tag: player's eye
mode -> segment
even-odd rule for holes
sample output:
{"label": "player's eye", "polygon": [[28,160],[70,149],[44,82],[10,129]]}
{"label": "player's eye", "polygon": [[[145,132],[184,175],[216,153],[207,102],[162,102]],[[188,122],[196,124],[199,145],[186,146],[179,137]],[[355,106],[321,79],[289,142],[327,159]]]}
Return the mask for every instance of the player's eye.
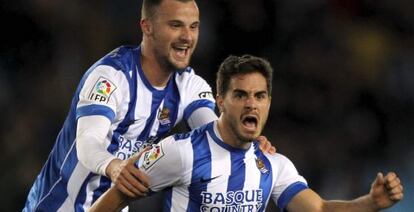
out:
{"label": "player's eye", "polygon": [[234,94],[234,98],[237,99],[242,99],[247,95],[241,92],[235,92]]}
{"label": "player's eye", "polygon": [[169,23],[170,27],[174,28],[178,28],[182,26],[183,25],[179,22],[174,21]]}

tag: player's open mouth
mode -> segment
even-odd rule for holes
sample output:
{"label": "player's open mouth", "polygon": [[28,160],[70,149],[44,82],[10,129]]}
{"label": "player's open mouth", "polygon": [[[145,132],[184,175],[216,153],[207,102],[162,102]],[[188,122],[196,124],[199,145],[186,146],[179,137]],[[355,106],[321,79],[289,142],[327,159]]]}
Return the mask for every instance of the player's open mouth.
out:
{"label": "player's open mouth", "polygon": [[190,48],[188,45],[175,45],[171,48],[173,48],[175,55],[176,59],[182,60],[187,58]]}
{"label": "player's open mouth", "polygon": [[247,115],[243,117],[242,118],[242,123],[245,128],[249,130],[253,130],[252,131],[256,130],[258,123],[258,118],[256,116],[252,115]]}

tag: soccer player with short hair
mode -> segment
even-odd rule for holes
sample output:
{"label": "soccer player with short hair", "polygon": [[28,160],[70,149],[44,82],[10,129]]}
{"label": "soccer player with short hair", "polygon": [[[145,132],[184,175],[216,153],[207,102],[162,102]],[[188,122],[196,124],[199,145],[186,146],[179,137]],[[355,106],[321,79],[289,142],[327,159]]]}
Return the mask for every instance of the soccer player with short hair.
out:
{"label": "soccer player with short hair", "polygon": [[[151,192],[166,190],[165,197],[164,211],[237,211],[241,212],[264,211],[270,198],[283,210],[303,212],[334,211],[358,211],[369,212],[389,207],[403,198],[401,182],[394,172],[389,173],[384,177],[380,172],[373,183],[369,194],[351,201],[326,201],[308,187],[305,179],[299,175],[292,162],[281,154],[269,155],[258,150],[257,143],[252,142],[262,131],[268,116],[271,100],[272,68],[265,59],[247,55],[241,57],[230,56],[220,66],[217,79],[217,93],[216,101],[221,113],[219,119],[203,126],[186,134],[179,134],[168,137],[144,152],[133,157],[136,161],[137,166],[147,174],[150,180],[150,188]],[[131,200],[115,187],[111,187],[92,207],[91,212],[101,212],[119,211]]]}
{"label": "soccer player with short hair", "polygon": [[[217,119],[214,109],[215,103],[210,86],[188,66],[193,52],[197,44],[200,24],[198,7],[194,0],[144,0],[140,25],[143,35],[140,47],[122,46],[109,53],[94,64],[83,76],[72,100],[69,113],[46,162],[30,191],[23,211],[86,211],[92,203],[114,183],[123,193],[131,197],[143,196],[147,191],[147,177],[129,162],[128,158],[143,147],[157,142],[163,137],[179,122],[184,119],[192,129]],[[269,142],[263,138],[264,149],[269,149]]]}

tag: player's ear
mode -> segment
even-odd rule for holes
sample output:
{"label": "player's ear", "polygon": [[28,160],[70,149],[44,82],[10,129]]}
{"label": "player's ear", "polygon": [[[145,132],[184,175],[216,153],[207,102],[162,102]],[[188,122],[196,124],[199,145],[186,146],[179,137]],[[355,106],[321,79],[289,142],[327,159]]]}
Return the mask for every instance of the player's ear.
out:
{"label": "player's ear", "polygon": [[148,35],[152,34],[152,25],[150,21],[150,20],[143,18],[145,19],[141,19],[140,22],[141,32],[142,30],[143,34]]}
{"label": "player's ear", "polygon": [[217,94],[216,97],[216,103],[218,107],[220,113],[224,112],[223,111],[224,105],[224,100],[222,95]]}

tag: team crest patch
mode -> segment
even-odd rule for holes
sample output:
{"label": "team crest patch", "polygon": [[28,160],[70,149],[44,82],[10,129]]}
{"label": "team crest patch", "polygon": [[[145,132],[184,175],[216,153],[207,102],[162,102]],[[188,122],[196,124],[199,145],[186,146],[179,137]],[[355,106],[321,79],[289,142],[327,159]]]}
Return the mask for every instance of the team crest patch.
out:
{"label": "team crest patch", "polygon": [[159,121],[161,125],[166,125],[171,123],[170,118],[169,120],[169,116],[170,110],[168,108],[164,107],[161,109],[159,109],[158,118]]}
{"label": "team crest patch", "polygon": [[117,88],[112,82],[107,79],[103,77],[100,77],[97,81],[92,89],[92,90],[89,95],[89,100],[100,102],[104,102],[106,103],[108,102],[111,95],[116,89]]}
{"label": "team crest patch", "polygon": [[264,174],[267,174],[268,172],[268,170],[265,165],[263,161],[264,160],[262,160],[259,158],[254,159],[256,160],[256,165],[260,172]]}
{"label": "team crest patch", "polygon": [[154,164],[161,158],[164,156],[164,153],[161,147],[161,145],[154,145],[152,149],[144,153],[142,164],[139,166],[146,170],[148,169]]}

